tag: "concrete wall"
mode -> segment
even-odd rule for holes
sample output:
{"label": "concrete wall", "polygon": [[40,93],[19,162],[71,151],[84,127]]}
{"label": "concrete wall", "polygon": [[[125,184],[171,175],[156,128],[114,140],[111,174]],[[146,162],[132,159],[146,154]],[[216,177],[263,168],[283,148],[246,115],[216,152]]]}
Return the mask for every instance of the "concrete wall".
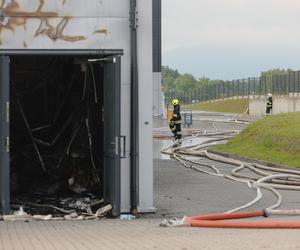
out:
{"label": "concrete wall", "polygon": [[[292,112],[300,112],[300,97],[277,96],[276,96],[273,96],[273,114],[285,113]],[[259,97],[261,98],[256,98],[250,99],[249,104],[249,109],[250,115],[258,116],[262,116],[265,115],[266,107],[266,97]]]}

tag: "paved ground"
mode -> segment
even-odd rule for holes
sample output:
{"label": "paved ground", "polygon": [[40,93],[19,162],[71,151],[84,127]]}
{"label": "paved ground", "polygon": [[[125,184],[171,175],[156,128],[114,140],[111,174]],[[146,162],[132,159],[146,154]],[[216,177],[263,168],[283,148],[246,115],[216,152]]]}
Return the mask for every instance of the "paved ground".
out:
{"label": "paved ground", "polygon": [[281,250],[291,249],[298,250],[300,246],[299,230],[248,230],[216,229],[184,228],[164,228],[158,227],[159,219],[141,219],[133,221],[105,220],[99,221],[67,222],[45,222],[23,223],[0,223],[0,249],[7,249],[76,249],[80,250],[85,249],[201,249],[222,250],[260,249]]}
{"label": "paved ground", "polygon": [[[248,117],[250,116],[243,117],[236,115],[225,114],[206,112],[200,112],[196,113],[193,113],[193,127],[189,128],[182,126],[183,134],[187,134],[195,130],[211,132],[217,131],[241,131],[245,126],[245,124],[234,122],[236,120],[243,122],[243,121],[250,122],[258,119],[258,117]],[[153,122],[154,124],[154,135],[162,135],[167,136],[171,135],[170,130],[168,127],[167,121],[157,118],[155,118]],[[154,159],[168,159],[170,158],[161,154],[161,150],[172,142],[171,140],[154,140],[154,147],[153,145],[154,156],[153,154]]]}
{"label": "paved ground", "polygon": [[81,222],[60,222],[8,223],[1,223],[1,230],[0,245],[1,249],[38,249],[109,249],[210,249],[214,250],[219,249],[238,249],[276,249],[280,250],[285,249],[299,249],[300,245],[299,230],[248,230],[216,229],[184,228],[161,228],[157,226],[160,220],[156,219],[149,220],[141,219],[139,220],[126,222],[117,220],[109,220]]}
{"label": "paved ground", "polygon": [[[124,221],[109,219],[97,221],[79,221],[35,222],[28,222],[0,223],[0,249],[281,249],[299,249],[300,245],[299,230],[243,230],[221,229],[203,229],[186,227],[182,228],[162,228],[158,226],[163,217],[202,214],[209,212],[219,212],[239,205],[254,196],[244,187],[229,183],[221,179],[217,180],[194,173],[179,166],[175,161],[155,161],[155,202],[159,212],[154,216],[145,216],[141,219],[130,221]],[[272,200],[268,195],[262,206]],[[299,207],[299,196],[294,205]]]}
{"label": "paved ground", "polygon": [[[251,191],[244,185],[219,178],[197,173],[191,170],[184,168],[174,160],[160,160],[161,156],[158,152],[155,156],[154,165],[154,180],[155,192],[154,201],[158,212],[154,215],[146,215],[139,219],[128,221],[122,221],[118,219],[107,219],[96,221],[66,221],[44,222],[0,222],[0,249],[214,249],[281,249],[300,249],[300,230],[244,230],[222,229],[209,229],[184,227],[180,228],[165,228],[159,227],[159,223],[166,217],[181,217],[185,215],[194,215],[218,212],[223,212],[246,203],[255,197],[255,193]],[[286,192],[282,192],[284,199],[284,208],[300,208],[300,197],[298,192]],[[265,191],[263,200],[254,206],[253,209],[263,208],[275,202],[275,198],[269,193]],[[212,127],[212,122],[201,120],[198,126],[207,130]],[[232,167],[224,164],[214,164],[223,172],[229,173]],[[222,129],[232,129],[235,125],[229,123],[214,123]],[[300,221],[300,217],[293,217],[287,219]],[[161,141],[157,141],[155,147],[161,147]]]}
{"label": "paved ground", "polygon": [[[254,197],[253,193],[249,192],[246,187],[224,180],[202,175],[183,168],[173,161],[155,161],[155,203],[158,210],[156,215],[144,216],[140,219],[129,221],[123,221],[116,219],[106,219],[98,221],[67,221],[45,222],[16,222],[12,223],[0,222],[0,249],[123,249],[244,249],[300,249],[300,243],[299,230],[240,230],[226,229],[178,228],[162,228],[158,226],[164,217],[202,214],[214,212],[220,212],[238,206]],[[286,201],[292,201],[286,207],[299,207],[300,199],[298,193],[292,193],[284,197]],[[272,197],[266,193],[265,199],[254,208],[263,207],[273,201]],[[300,220],[300,218],[292,218],[292,220]]]}
{"label": "paved ground", "polygon": [[[173,160],[156,160],[154,165],[155,171],[154,191],[155,195],[154,199],[157,208],[157,212],[155,216],[162,217],[179,217],[211,213],[224,212],[240,206],[254,199],[256,195],[255,191],[249,189],[246,185],[225,179],[199,173],[183,167]],[[300,198],[299,191],[279,191],[283,196],[283,204],[281,208],[287,209],[300,208]],[[277,201],[271,192],[263,191],[263,199],[251,207],[253,210],[265,208],[273,204]],[[233,167],[227,165],[214,162],[213,164],[223,173],[229,174]],[[206,163],[212,163],[212,161],[206,160],[201,160]]]}

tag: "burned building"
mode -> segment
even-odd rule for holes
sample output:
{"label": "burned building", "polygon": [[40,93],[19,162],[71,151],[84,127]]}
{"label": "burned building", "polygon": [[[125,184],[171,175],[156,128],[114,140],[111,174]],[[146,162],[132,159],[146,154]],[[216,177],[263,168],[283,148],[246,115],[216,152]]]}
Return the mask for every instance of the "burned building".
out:
{"label": "burned building", "polygon": [[1,0],[0,5],[0,134],[0,209],[3,214],[9,213],[13,206],[33,203],[42,206],[56,200],[62,201],[86,195],[95,201],[100,201],[113,205],[112,215],[117,216],[121,213],[136,209],[142,212],[153,212],[152,122],[152,97],[153,83],[159,81],[160,57],[160,0],[91,0],[87,1],[77,0]]}

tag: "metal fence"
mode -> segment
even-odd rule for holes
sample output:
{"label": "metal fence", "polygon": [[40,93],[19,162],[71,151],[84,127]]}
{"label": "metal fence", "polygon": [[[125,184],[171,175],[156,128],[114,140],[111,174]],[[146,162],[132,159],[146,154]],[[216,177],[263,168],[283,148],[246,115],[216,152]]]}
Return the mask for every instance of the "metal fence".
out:
{"label": "metal fence", "polygon": [[251,96],[266,96],[268,92],[274,95],[300,95],[300,71],[290,71],[285,74],[281,75],[274,76],[258,77],[247,78],[229,81],[222,81],[215,83],[207,84],[200,87],[196,89],[189,91],[169,91],[164,93],[165,97],[168,102],[174,98],[180,99],[181,103],[202,102],[206,102],[204,101],[223,99],[236,97],[243,98]]}

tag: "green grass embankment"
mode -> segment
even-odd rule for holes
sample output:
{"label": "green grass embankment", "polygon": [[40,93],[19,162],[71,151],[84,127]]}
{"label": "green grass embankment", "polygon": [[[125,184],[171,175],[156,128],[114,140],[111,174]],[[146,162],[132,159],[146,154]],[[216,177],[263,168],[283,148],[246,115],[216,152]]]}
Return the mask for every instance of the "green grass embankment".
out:
{"label": "green grass embankment", "polygon": [[269,116],[250,125],[242,132],[231,140],[225,145],[218,146],[211,149],[256,159],[264,160],[276,163],[300,168],[300,112],[296,113],[280,114],[279,115]]}
{"label": "green grass embankment", "polygon": [[248,99],[231,99],[229,100],[219,101],[215,102],[203,103],[189,105],[185,105],[184,104],[183,109],[187,109],[195,111],[208,111],[217,112],[236,113],[244,113],[248,107],[249,104]]}

